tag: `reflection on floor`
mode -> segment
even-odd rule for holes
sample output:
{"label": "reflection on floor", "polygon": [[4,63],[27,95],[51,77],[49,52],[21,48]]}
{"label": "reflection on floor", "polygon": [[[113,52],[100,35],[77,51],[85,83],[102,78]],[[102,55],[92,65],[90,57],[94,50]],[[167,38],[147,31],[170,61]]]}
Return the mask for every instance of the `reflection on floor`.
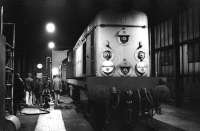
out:
{"label": "reflection on floor", "polygon": [[63,120],[61,110],[51,110],[50,113],[46,114],[44,114],[40,115],[37,121],[37,125],[36,126],[35,131],[66,131]]}

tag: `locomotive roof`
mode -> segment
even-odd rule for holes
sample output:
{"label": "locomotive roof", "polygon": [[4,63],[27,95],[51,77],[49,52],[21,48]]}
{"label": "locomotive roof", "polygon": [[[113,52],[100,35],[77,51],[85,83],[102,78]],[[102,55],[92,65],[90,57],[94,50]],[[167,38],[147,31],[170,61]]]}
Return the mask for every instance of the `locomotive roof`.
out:
{"label": "locomotive roof", "polygon": [[108,10],[104,10],[102,11],[98,14],[97,15],[94,20],[94,23],[92,23],[96,25],[103,24],[120,24],[124,22],[119,20],[121,19],[122,17],[125,22],[126,20],[126,24],[130,25],[134,24],[138,24],[139,23],[134,23],[132,19],[134,17],[146,17],[146,14],[140,11],[133,10],[129,11]]}
{"label": "locomotive roof", "polygon": [[[91,23],[91,24],[88,25],[82,34],[79,38],[74,48],[75,49],[85,42],[87,35],[99,25],[107,25],[111,24],[120,25],[123,23],[127,24],[125,25],[136,26],[143,26],[147,27],[148,26],[147,21],[147,16],[144,12],[133,10],[129,11],[125,11],[109,10],[104,10],[100,12],[99,12]],[[136,17],[142,19],[143,19],[142,24],[141,21],[133,21],[133,17],[134,18]],[[122,18],[124,19],[121,19]]]}

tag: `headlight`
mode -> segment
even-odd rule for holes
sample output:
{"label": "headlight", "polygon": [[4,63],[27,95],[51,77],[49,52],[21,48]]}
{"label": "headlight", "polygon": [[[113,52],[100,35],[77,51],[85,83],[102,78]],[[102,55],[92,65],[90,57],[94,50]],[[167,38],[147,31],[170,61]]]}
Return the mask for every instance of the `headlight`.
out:
{"label": "headlight", "polygon": [[104,61],[102,64],[101,68],[101,72],[106,75],[111,75],[114,71],[114,65],[112,61]]}
{"label": "headlight", "polygon": [[137,76],[144,76],[144,75],[147,71],[147,66],[145,62],[140,62],[136,64],[135,67],[136,72]]}
{"label": "headlight", "polygon": [[145,57],[145,52],[141,51],[139,51],[138,54],[138,59],[141,61],[143,61]]}
{"label": "headlight", "polygon": [[107,50],[103,52],[103,57],[107,60],[109,60],[112,56],[112,55],[111,51]]}
{"label": "headlight", "polygon": [[145,59],[145,55],[146,55],[144,51],[142,50],[136,50],[134,54],[135,58],[137,61],[141,61],[141,62]]}
{"label": "headlight", "polygon": [[122,44],[123,43],[124,44],[128,42],[129,38],[129,36],[127,35],[125,36],[124,34],[123,36],[119,36],[119,38]]}
{"label": "headlight", "polygon": [[117,34],[119,43],[123,44],[121,45],[126,45],[128,43],[130,35],[129,34],[125,28],[122,28]]}

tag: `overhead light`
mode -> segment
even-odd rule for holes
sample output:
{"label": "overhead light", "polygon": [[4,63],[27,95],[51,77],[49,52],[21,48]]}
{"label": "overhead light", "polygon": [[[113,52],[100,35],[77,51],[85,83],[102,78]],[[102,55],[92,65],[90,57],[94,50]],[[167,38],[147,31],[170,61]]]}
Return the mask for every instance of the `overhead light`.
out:
{"label": "overhead light", "polygon": [[55,31],[55,24],[51,22],[50,22],[46,24],[46,31],[49,33],[54,33]]}
{"label": "overhead light", "polygon": [[55,47],[55,43],[52,41],[48,43],[48,47],[51,49],[53,49]]}
{"label": "overhead light", "polygon": [[42,69],[43,66],[40,62],[38,65],[37,63],[37,68],[40,69]]}

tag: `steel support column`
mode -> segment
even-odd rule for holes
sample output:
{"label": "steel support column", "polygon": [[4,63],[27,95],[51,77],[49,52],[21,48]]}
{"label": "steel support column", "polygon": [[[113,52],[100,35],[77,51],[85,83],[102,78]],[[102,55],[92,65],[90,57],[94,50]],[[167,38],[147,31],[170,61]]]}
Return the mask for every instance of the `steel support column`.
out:
{"label": "steel support column", "polygon": [[180,49],[179,34],[178,18],[179,17],[174,17],[173,22],[173,27],[172,29],[173,33],[172,31],[174,47],[175,55],[175,98],[176,106],[180,107],[180,105],[181,107],[183,102],[183,98],[184,90],[182,85],[181,87],[181,82],[180,78],[181,80],[180,73],[180,51],[179,47]]}

